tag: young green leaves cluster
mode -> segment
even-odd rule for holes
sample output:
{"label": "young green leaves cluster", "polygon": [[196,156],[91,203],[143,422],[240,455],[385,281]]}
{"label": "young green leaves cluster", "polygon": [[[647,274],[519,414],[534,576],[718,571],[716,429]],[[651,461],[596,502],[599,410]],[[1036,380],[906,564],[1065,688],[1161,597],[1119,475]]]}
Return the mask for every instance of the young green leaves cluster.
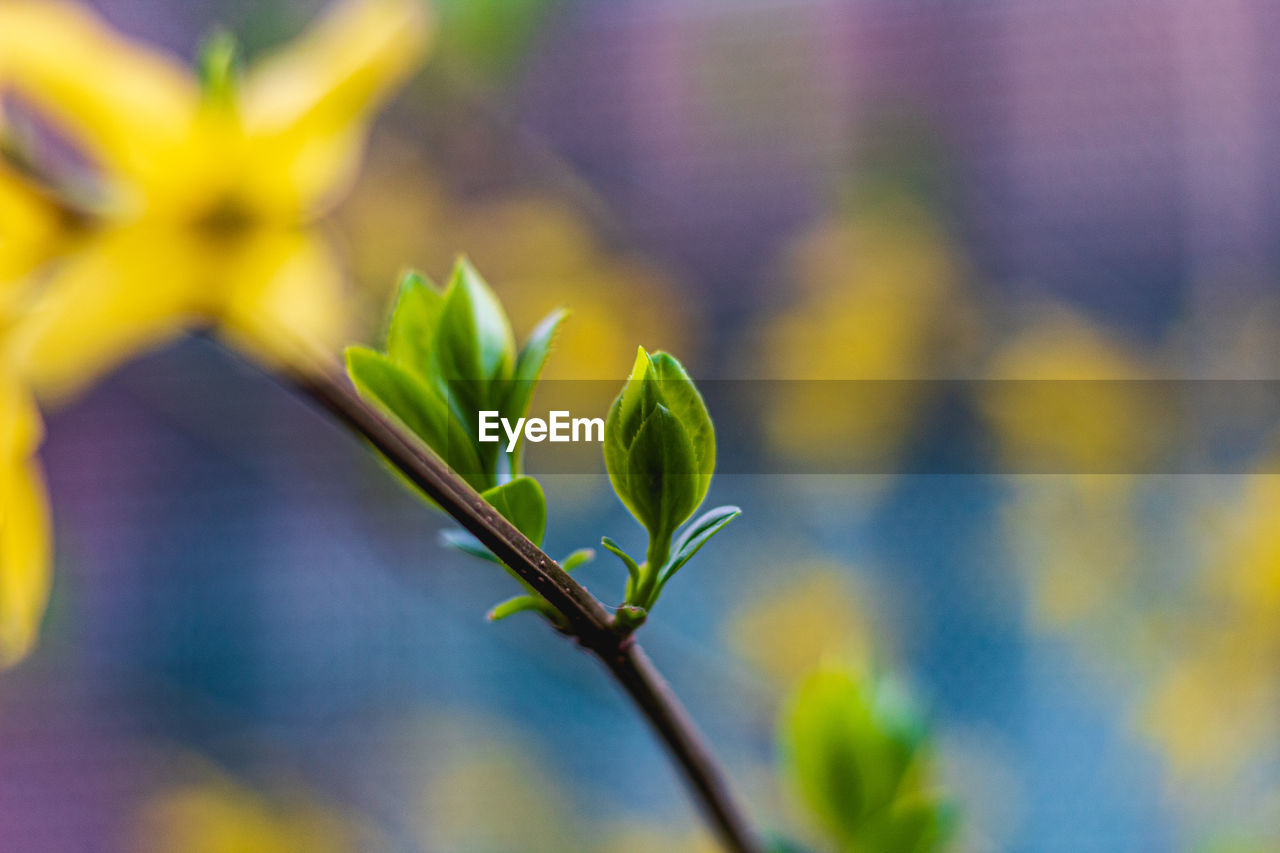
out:
{"label": "young green leaves cluster", "polygon": [[606,537],[602,545],[620,558],[629,571],[625,602],[618,615],[621,622],[639,624],[655,604],[665,584],[714,535],[741,513],[736,507],[722,506],[703,515],[677,536],[678,531],[705,499],[714,470],[716,453],[714,429],[702,397],[679,362],[666,352],[650,354],[640,347],[632,373],[611,408],[605,426],[604,454],[607,472],[619,499],[650,534],[645,561],[641,564]]}
{"label": "young green leaves cluster", "polygon": [[497,297],[465,258],[458,261],[443,291],[416,271],[404,275],[388,328],[385,354],[363,347],[350,347],[346,353],[348,370],[358,390],[400,418],[472,486],[482,492],[520,476],[522,444],[509,453],[502,442],[479,442],[478,413],[487,409],[514,420],[525,416],[563,311],[555,311],[540,323],[522,349],[517,351],[511,327]]}
{"label": "young green leaves cluster", "polygon": [[[536,479],[522,475],[522,443],[509,450],[504,442],[480,442],[478,423],[480,411],[494,411],[513,421],[527,416],[534,389],[565,311],[552,312],[537,326],[524,346],[517,350],[510,323],[495,294],[465,257],[457,262],[443,290],[415,271],[403,276],[388,327],[385,353],[358,346],[346,350],[347,370],[358,392],[400,420],[531,541],[541,546],[546,528],[545,496]],[[553,618],[559,616],[530,590],[530,594],[496,608],[495,619],[521,609],[541,609]],[[472,536],[461,530],[446,533],[446,541],[460,550],[497,562]],[[591,552],[583,550],[565,561],[565,569],[588,560]]]}
{"label": "young green leaves cluster", "polygon": [[[415,271],[404,275],[390,319],[384,353],[360,345],[346,349],[347,370],[359,394],[399,419],[505,518],[539,547],[544,539],[547,517],[545,498],[538,481],[522,474],[522,445],[480,440],[480,412],[493,412],[513,423],[525,417],[563,311],[555,311],[542,321],[519,351],[499,300],[468,261],[460,259],[443,290]],[[604,454],[609,478],[621,501],[650,533],[645,561],[637,561],[606,537],[602,544],[624,562],[629,574],[624,602],[618,609],[618,629],[627,633],[643,621],[669,579],[741,511],[728,506],[711,510],[682,529],[705,498],[715,466],[715,431],[700,394],[678,361],[666,353],[649,354],[640,348],[633,372],[612,406],[605,425]],[[538,610],[559,625],[561,616],[526,585],[526,594],[498,606],[490,615],[494,620],[524,610]],[[455,529],[444,536],[446,543],[474,556],[498,562],[471,534]],[[595,556],[584,548],[563,560],[566,572]]]}
{"label": "young green leaves cluster", "polygon": [[842,851],[876,851],[880,853],[932,853],[943,848],[953,826],[953,811],[930,786],[928,730],[894,683],[842,668],[828,667],[811,674],[793,694],[782,722],[784,762],[801,800]]}

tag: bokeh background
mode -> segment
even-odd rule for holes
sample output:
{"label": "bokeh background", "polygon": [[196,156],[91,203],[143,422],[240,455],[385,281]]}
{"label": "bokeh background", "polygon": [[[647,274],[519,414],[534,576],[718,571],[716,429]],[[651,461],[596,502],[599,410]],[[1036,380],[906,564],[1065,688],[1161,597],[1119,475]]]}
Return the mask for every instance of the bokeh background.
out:
{"label": "bokeh background", "polygon": [[[1195,418],[1200,444],[1232,446],[1243,467],[1160,474],[1130,472],[1161,425],[1135,395],[1098,392],[1094,427],[1076,431],[1047,401],[990,392],[957,405],[941,384],[899,384],[869,412],[815,380],[1018,379],[1275,380],[1280,316],[1275,232],[1280,224],[1280,68],[1268,47],[1280,36],[1280,10],[1264,0],[917,1],[913,0],[441,0],[434,56],[378,123],[357,188],[331,221],[365,339],[375,340],[395,273],[410,264],[438,277],[465,251],[505,299],[520,332],[556,304],[574,310],[549,369],[553,379],[622,379],[638,344],[677,352],[697,379],[761,381],[751,429],[720,421],[726,451],[854,471],[860,459],[899,460],[904,474],[720,476],[710,498],[747,511],[669,590],[643,636],[764,823],[782,827],[802,820],[776,779],[775,713],[790,682],[825,655],[870,662],[904,677],[933,720],[941,763],[963,814],[959,849],[979,851],[1268,851],[1280,846],[1280,489],[1267,472],[1274,424],[1228,406]],[[674,774],[641,721],[593,663],[531,617],[487,626],[484,611],[514,590],[505,574],[437,546],[442,524],[352,440],[256,369],[199,337],[141,358],[50,418],[45,455],[56,513],[58,561],[52,609],[39,651],[0,683],[0,846],[27,851],[184,850],[702,851],[710,848]],[[217,26],[239,34],[251,58],[294,35],[320,7],[313,2],[95,2],[114,26],[188,58]],[[638,548],[641,533],[598,476],[548,475],[551,553],[565,553],[609,535]],[[1093,473],[1046,476],[930,472],[959,440],[1013,455],[1046,444]],[[578,576],[607,601],[621,596],[621,567],[601,558]]]}

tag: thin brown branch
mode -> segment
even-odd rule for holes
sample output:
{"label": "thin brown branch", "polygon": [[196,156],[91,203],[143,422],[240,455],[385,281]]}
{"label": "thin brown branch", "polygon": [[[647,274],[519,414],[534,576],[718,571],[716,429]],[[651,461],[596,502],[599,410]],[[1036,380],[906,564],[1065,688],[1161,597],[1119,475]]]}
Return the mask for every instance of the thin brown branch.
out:
{"label": "thin brown branch", "polygon": [[666,683],[633,638],[615,630],[612,615],[552,559],[499,514],[432,451],[388,417],[361,399],[344,379],[330,371],[311,371],[290,377],[295,386],[368,441],[400,471],[565,617],[568,633],[603,662],[651,725],[680,769],[686,783],[725,848],[736,853],[759,853],[763,850],[736,804],[721,770],[697,728]]}

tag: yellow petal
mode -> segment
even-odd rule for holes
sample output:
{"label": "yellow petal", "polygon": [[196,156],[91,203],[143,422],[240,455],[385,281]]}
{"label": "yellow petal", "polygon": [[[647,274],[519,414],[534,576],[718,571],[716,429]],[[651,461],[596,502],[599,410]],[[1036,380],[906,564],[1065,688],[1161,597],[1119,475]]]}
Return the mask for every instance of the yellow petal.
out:
{"label": "yellow petal", "polygon": [[61,258],[26,320],[20,345],[24,371],[43,398],[59,398],[74,392],[136,354],[169,341],[186,326],[200,319],[196,273],[206,269],[209,261],[190,236],[176,231],[139,225],[96,234],[78,250]]}
{"label": "yellow petal", "polygon": [[267,198],[294,198],[302,210],[312,213],[338,197],[355,174],[373,109],[419,64],[427,42],[429,27],[422,0],[346,0],[333,8],[297,42],[250,72],[243,91],[243,112],[246,134],[258,144],[261,188],[258,193]]}
{"label": "yellow petal", "polygon": [[[24,459],[33,453],[43,438],[43,429],[39,415],[31,395],[19,382],[11,363],[0,364],[0,460]],[[5,358],[6,352],[0,348],[0,359]]]}
{"label": "yellow petal", "polygon": [[299,367],[332,353],[343,342],[347,316],[340,267],[327,244],[315,234],[305,231],[263,232],[247,244],[227,272],[228,299],[222,310],[222,332],[239,348],[267,364]]}
{"label": "yellow petal", "polygon": [[102,165],[134,176],[149,174],[156,157],[185,139],[198,103],[197,85],[186,69],[166,55],[118,35],[84,5],[56,0],[0,0],[0,91],[11,91],[65,128]]}
{"label": "yellow petal", "polygon": [[67,231],[54,206],[39,192],[38,188],[0,161],[0,314],[10,299],[16,297],[19,284],[55,250]]}
{"label": "yellow petal", "polygon": [[42,476],[37,463],[29,455],[39,438],[39,420],[28,397],[10,386],[0,391],[0,487],[0,668],[11,666],[26,655],[34,643],[47,601],[50,579],[50,541],[46,499]]}
{"label": "yellow petal", "polygon": [[145,853],[338,853],[386,849],[386,843],[373,828],[299,785],[278,785],[267,789],[251,788],[203,761],[193,759],[176,767],[194,779],[167,787],[147,800],[129,828],[129,849]]}

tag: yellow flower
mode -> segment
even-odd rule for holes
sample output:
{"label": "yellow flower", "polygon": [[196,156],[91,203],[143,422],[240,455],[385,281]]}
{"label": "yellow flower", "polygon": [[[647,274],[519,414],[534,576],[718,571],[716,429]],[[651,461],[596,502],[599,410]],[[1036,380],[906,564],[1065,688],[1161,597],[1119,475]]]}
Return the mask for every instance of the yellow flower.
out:
{"label": "yellow flower", "polygon": [[873,665],[874,626],[867,611],[868,590],[855,588],[847,568],[817,560],[790,565],[785,584],[753,594],[734,614],[727,626],[727,643],[743,658],[780,689],[788,689],[802,676],[823,662],[836,658],[865,669]]}
{"label": "yellow flower", "polygon": [[1143,568],[1144,550],[1140,520],[1142,483],[1130,473],[1147,463],[1163,427],[1154,400],[1144,395],[1154,371],[1144,358],[1081,316],[1061,306],[1036,310],[993,355],[985,371],[992,380],[979,386],[978,404],[1010,478],[1008,501],[1002,512],[1002,528],[1016,565],[1029,576],[1029,602],[1039,625],[1057,629],[1076,628],[1081,641],[1108,653],[1102,658],[1114,664],[1138,651],[1132,641],[1116,644],[1116,630],[1130,630],[1130,621],[1116,616],[1133,605],[1126,597]]}
{"label": "yellow flower", "polygon": [[21,285],[27,282],[29,275],[59,247],[61,237],[73,228],[69,217],[49,198],[41,192],[41,188],[0,159],[0,312],[8,312],[22,294]]}
{"label": "yellow flower", "polygon": [[[786,258],[785,272],[801,295],[796,303],[767,321],[750,345],[761,375],[770,379],[793,380],[768,384],[773,397],[763,425],[771,444],[791,458],[827,465],[836,463],[880,469],[891,463],[909,441],[931,388],[921,381],[960,373],[971,316],[963,258],[936,215],[910,199],[895,197],[856,212],[827,219],[799,239]],[[849,380],[837,387],[817,380]]]}
{"label": "yellow flower", "polygon": [[338,265],[314,226],[346,191],[358,166],[373,107],[416,66],[427,38],[427,21],[418,0],[349,0],[338,5],[295,44],[251,69],[240,84],[229,61],[211,63],[205,84],[171,58],[115,33],[85,7],[66,2],[0,2],[0,94],[11,93],[59,128],[93,163],[97,177],[91,202],[80,207],[87,227],[64,234],[65,256],[46,266],[41,294],[34,308],[36,331],[29,357],[32,378],[40,392],[54,394],[72,390],[136,351],[163,342],[187,324],[218,322],[229,336],[262,358],[293,360],[338,342],[344,319]]}
{"label": "yellow flower", "polygon": [[1280,543],[1274,533],[1276,521],[1280,516],[1280,479],[1268,471],[1245,478],[1242,497],[1231,505],[1218,536],[1208,540],[1202,573],[1193,587],[1194,601],[1176,625],[1176,656],[1158,676],[1141,712],[1142,727],[1167,749],[1177,771],[1186,776],[1236,776],[1246,767],[1275,759],[1280,749],[1280,677],[1274,664],[1280,657]]}
{"label": "yellow flower", "polygon": [[198,781],[162,792],[146,802],[131,831],[127,849],[156,853],[346,853],[387,849],[386,841],[376,831],[332,805],[318,801],[309,791],[296,785],[280,786],[265,792],[251,789],[211,768],[204,768]]}
{"label": "yellow flower", "polygon": [[1164,431],[1156,383],[1140,381],[1154,378],[1154,373],[1142,359],[1083,318],[1063,308],[1054,308],[1036,317],[992,358],[988,373],[996,382],[986,383],[980,403],[1012,471],[1062,473],[1122,473],[1140,470],[1163,445]]}
{"label": "yellow flower", "polygon": [[[1029,602],[1038,624],[1056,629],[1083,628],[1081,640],[1109,649],[1115,637],[1099,625],[1132,605],[1125,597],[1143,567],[1144,550],[1139,517],[1139,497],[1130,478],[1102,475],[1044,475],[1011,478],[1009,500],[1002,512],[1001,529],[1016,565],[1027,574]],[[1115,660],[1120,656],[1113,649],[1109,659]]]}
{"label": "yellow flower", "polygon": [[50,546],[44,483],[34,452],[42,435],[40,421],[32,401],[0,352],[0,669],[20,661],[32,648],[48,595],[50,572]]}

